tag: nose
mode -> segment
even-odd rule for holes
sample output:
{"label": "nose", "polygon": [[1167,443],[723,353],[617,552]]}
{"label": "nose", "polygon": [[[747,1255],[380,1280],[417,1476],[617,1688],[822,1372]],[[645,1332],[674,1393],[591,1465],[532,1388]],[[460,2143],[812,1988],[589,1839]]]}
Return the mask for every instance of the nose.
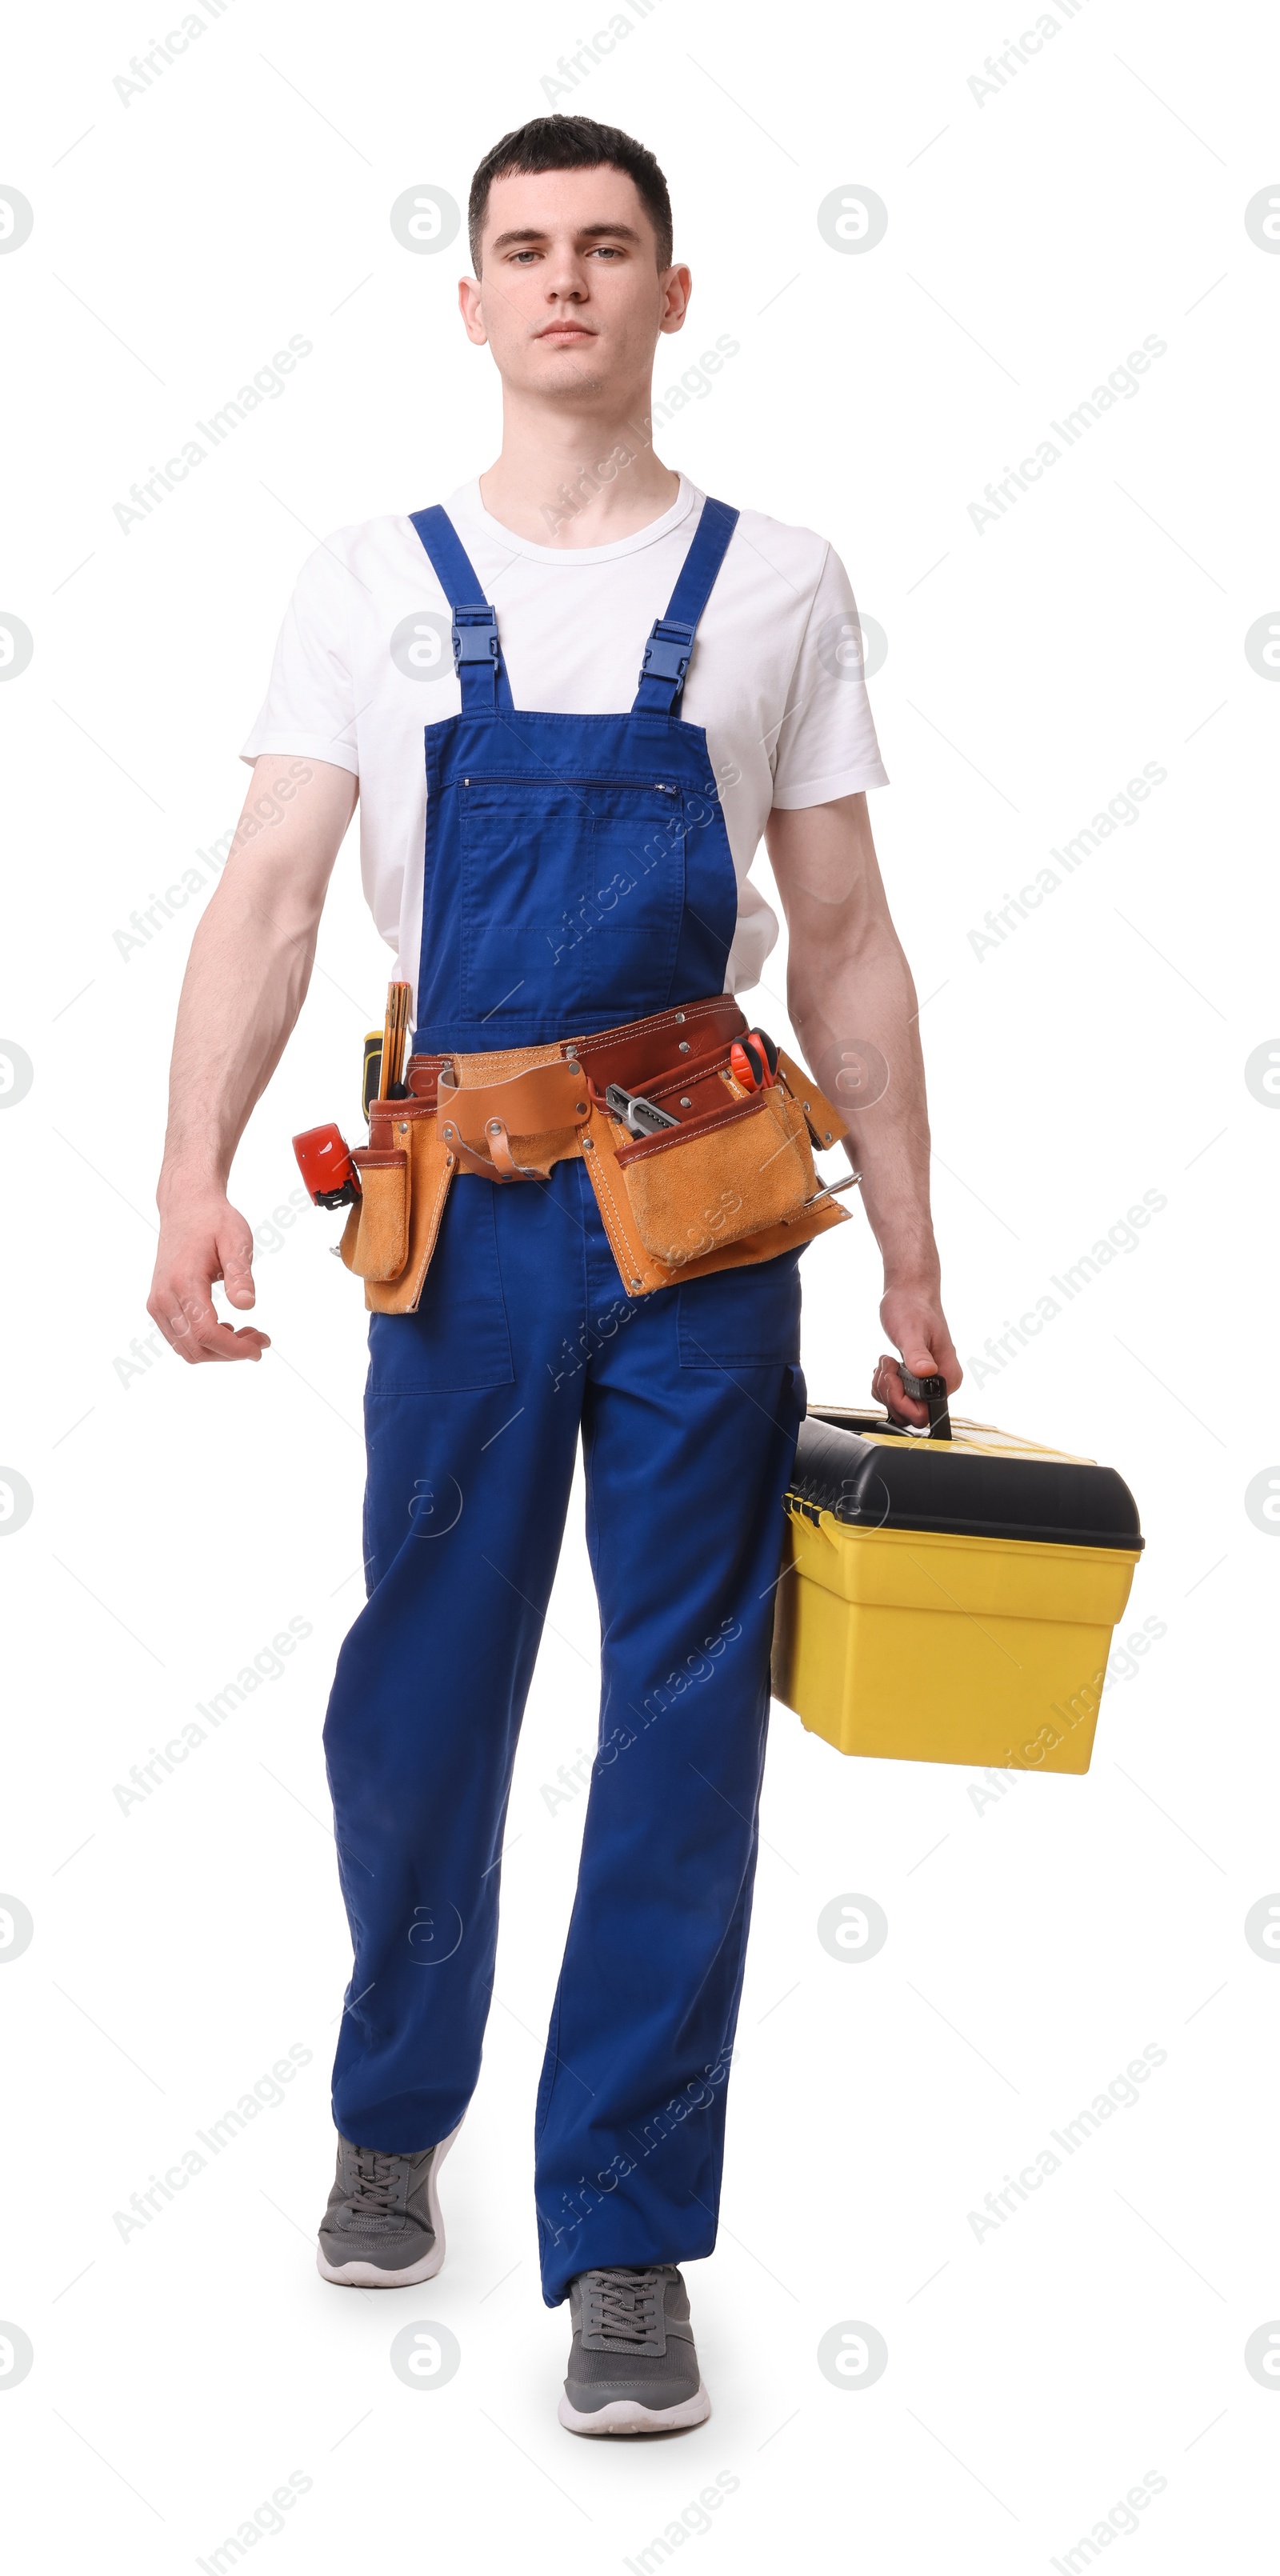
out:
{"label": "nose", "polygon": [[560,302],[579,302],[587,299],[589,286],[584,266],[574,245],[568,241],[557,244],[548,263],[547,282],[547,299],[549,304]]}

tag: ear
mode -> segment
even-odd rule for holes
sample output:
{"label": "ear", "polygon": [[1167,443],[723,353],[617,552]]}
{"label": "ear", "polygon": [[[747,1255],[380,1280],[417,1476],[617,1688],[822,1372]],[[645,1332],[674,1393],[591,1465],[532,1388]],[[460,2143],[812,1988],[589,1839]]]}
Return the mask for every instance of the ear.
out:
{"label": "ear", "polygon": [[683,327],[692,293],[692,274],[687,266],[677,265],[665,272],[660,330],[663,334],[673,334]]}
{"label": "ear", "polygon": [[487,345],[488,336],[484,321],[481,302],[482,288],[478,279],[465,277],[460,279],[458,288],[459,310],[469,339],[473,345]]}

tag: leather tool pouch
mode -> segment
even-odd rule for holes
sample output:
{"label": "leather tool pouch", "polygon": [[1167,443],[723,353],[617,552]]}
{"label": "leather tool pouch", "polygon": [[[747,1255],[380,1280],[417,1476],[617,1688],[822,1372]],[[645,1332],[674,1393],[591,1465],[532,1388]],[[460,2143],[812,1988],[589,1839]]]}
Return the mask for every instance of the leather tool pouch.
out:
{"label": "leather tool pouch", "polygon": [[675,1271],[737,1241],[793,1218],[819,1189],[804,1112],[781,1084],[727,1103],[687,1124],[621,1147],[616,1157],[641,1243],[662,1266]]}
{"label": "leather tool pouch", "polygon": [[[617,1117],[598,1117],[583,1144],[599,1208],[625,1286],[640,1294],[727,1268],[760,1264],[848,1221],[848,1211],[818,1182],[811,1155],[844,1139],[848,1124],[797,1063],[778,1050],[778,1083],[751,1094],[743,1088],[730,1065],[731,1030],[711,1025],[712,1047],[691,1050],[689,1062],[629,1077],[645,1098],[680,1118],[680,1126],[637,1140]],[[581,1051],[599,1099],[603,1075],[628,1084],[628,1068],[619,1046],[601,1062],[604,1041],[587,1040]]]}
{"label": "leather tool pouch", "polygon": [[351,1208],[339,1249],[345,1265],[365,1281],[365,1306],[376,1313],[412,1312],[418,1304],[457,1160],[440,1138],[435,1105],[434,1067],[427,1095],[371,1104],[371,1146],[352,1152],[361,1176],[362,1196]]}
{"label": "leather tool pouch", "polygon": [[408,1254],[409,1228],[409,1157],[406,1149],[354,1148],[351,1157],[359,1172],[362,1196],[353,1206],[347,1230],[352,1240],[347,1265],[366,1280],[386,1281],[395,1277],[404,1269]]}
{"label": "leather tool pouch", "polygon": [[535,1173],[545,1178],[553,1162],[576,1152],[578,1137],[590,1117],[590,1092],[577,1063],[556,1057],[489,1081],[477,1077],[489,1059],[462,1059],[463,1085],[457,1086],[447,1066],[439,1074],[437,1096],[441,1136],[464,1169],[498,1184],[520,1181]]}

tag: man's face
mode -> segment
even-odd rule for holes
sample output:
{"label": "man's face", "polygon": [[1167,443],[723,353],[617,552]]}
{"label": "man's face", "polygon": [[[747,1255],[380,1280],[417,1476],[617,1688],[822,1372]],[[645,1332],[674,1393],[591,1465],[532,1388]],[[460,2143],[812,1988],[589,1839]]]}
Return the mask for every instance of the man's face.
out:
{"label": "man's face", "polygon": [[657,337],[682,327],[691,281],[686,268],[657,269],[655,232],[630,175],[608,166],[593,169],[511,175],[493,182],[482,239],[482,279],[460,281],[460,305],[470,339],[490,346],[505,385],[512,390],[583,405],[636,384],[647,386]]}

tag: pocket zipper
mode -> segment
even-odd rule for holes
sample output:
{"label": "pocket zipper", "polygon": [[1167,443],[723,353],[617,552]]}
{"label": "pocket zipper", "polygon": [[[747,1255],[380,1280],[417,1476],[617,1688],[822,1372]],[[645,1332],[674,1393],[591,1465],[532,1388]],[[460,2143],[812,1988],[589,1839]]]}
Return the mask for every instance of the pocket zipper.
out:
{"label": "pocket zipper", "polygon": [[562,777],[549,775],[545,772],[517,773],[499,773],[464,775],[460,782],[464,789],[474,785],[487,787],[496,785],[566,787],[574,789],[601,788],[631,789],[638,793],[655,792],[677,799],[682,792],[679,784],[631,777],[586,777],[567,774]]}

